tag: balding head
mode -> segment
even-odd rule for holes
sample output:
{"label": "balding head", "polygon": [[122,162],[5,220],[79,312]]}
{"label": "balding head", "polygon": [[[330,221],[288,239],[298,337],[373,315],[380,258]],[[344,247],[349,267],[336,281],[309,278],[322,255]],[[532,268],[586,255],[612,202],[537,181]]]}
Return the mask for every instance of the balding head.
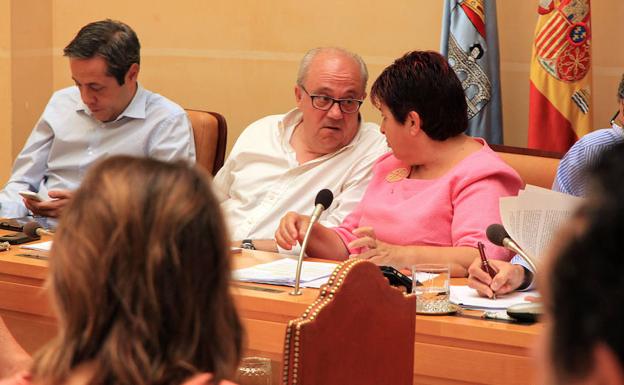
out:
{"label": "balding head", "polygon": [[335,58],[337,57],[350,59],[356,64],[359,73],[354,73],[353,76],[359,77],[361,81],[362,87],[361,91],[364,93],[366,89],[368,77],[368,71],[366,65],[363,60],[359,55],[338,47],[319,47],[310,50],[305,54],[300,63],[297,78],[297,85],[304,87],[310,70],[311,64],[315,61],[321,59]]}
{"label": "balding head", "polygon": [[[350,143],[358,132],[359,124],[359,107],[366,97],[366,85],[368,74],[365,65],[360,57],[343,49],[337,48],[317,48],[308,52],[302,60],[295,88],[295,96],[298,108],[302,114],[302,122],[296,130],[291,140],[299,161],[304,161],[316,158],[336,151]],[[346,108],[346,113],[341,106],[347,103],[356,106],[355,110]],[[314,105],[313,100],[321,101],[322,105]]]}

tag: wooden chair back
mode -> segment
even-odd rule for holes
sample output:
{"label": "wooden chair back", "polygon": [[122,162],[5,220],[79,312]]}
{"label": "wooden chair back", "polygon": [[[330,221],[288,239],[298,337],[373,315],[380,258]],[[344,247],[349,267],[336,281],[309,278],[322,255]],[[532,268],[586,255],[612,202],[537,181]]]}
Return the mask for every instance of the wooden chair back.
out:
{"label": "wooden chair back", "polygon": [[214,176],[222,166],[224,162],[227,139],[227,124],[225,118],[218,113],[198,110],[186,109],[193,130],[196,152],[196,162]]}
{"label": "wooden chair back", "polygon": [[516,170],[525,183],[551,189],[556,175],[558,165],[563,154],[531,149],[500,145],[490,145],[491,148],[510,166]]}
{"label": "wooden chair back", "polygon": [[372,385],[411,385],[413,381],[415,330],[415,295],[409,295],[390,285],[377,266],[367,261],[351,259],[338,266],[326,285],[322,287],[318,297],[299,318],[289,321],[285,337],[283,385],[341,385],[345,384]]}

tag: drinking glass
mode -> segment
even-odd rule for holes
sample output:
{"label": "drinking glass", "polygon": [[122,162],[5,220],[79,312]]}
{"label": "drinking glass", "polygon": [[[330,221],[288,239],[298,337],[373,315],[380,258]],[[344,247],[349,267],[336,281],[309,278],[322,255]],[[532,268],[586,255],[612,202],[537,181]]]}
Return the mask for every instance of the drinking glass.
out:
{"label": "drinking glass", "polygon": [[240,385],[272,385],[272,378],[271,361],[269,358],[261,357],[246,357],[241,360],[239,368],[237,370],[236,382]]}
{"label": "drinking glass", "polygon": [[412,267],[413,281],[413,292],[416,296],[416,312],[427,314],[445,314],[451,312],[449,299],[450,289],[449,285],[450,277],[450,264],[417,264]]}

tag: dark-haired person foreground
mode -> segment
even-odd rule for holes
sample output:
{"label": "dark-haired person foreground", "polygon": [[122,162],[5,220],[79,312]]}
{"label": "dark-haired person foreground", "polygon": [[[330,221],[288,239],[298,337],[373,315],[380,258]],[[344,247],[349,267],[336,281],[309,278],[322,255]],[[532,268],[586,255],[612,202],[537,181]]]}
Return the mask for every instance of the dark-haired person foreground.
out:
{"label": "dark-haired person foreground", "polygon": [[[59,334],[35,356],[27,374],[17,375],[1,384],[66,384],[76,380],[81,384],[179,384],[191,379],[202,384],[216,384],[233,375],[241,354],[241,325],[229,290],[230,268],[227,235],[218,204],[212,193],[209,178],[203,171],[190,168],[185,162],[169,163],[153,160],[120,156],[105,160],[90,171],[61,218],[51,251],[48,283],[59,325]],[[0,347],[0,372],[24,366],[24,355],[5,329],[0,329],[0,341],[7,342]]]}
{"label": "dark-haired person foreground", "polygon": [[566,227],[545,262],[544,274],[538,277],[544,300],[546,312],[546,326],[540,345],[538,362],[543,364],[541,383],[545,385],[570,384],[596,384],[609,385],[624,384],[624,332],[621,325],[624,314],[624,259],[622,255],[621,239],[624,231],[624,144],[620,143],[614,146],[590,171],[589,199],[577,215]]}
{"label": "dark-haired person foreground", "polygon": [[[146,156],[168,161],[180,159],[192,162],[195,158],[193,135],[187,116],[181,107],[159,95],[143,89],[138,83],[140,60],[140,44],[135,32],[126,24],[111,20],[104,20],[85,25],[63,51],[68,58],[74,86],[63,89],[54,93],[13,166],[12,174],[6,186],[0,192],[0,217],[18,217],[26,215],[29,210],[38,215],[55,217],[59,215],[80,183],[87,169],[96,162],[108,156],[119,155]],[[23,190],[36,191],[47,200],[41,202],[31,199],[24,199],[17,193]]]}
{"label": "dark-haired person foreground", "polygon": [[[351,254],[382,265],[391,265],[402,268],[418,263],[450,261],[454,276],[464,276],[468,266],[478,254],[476,247],[478,241],[486,242],[485,227],[499,220],[498,199],[503,196],[516,194],[522,183],[517,173],[503,162],[487,145],[484,140],[472,138],[463,134],[467,126],[467,107],[461,83],[444,58],[436,52],[415,52],[406,54],[384,70],[372,87],[372,100],[381,111],[382,119],[381,129],[393,151],[379,158],[373,169],[374,176],[358,206],[334,229],[314,224],[307,255],[321,258],[344,259]],[[309,216],[291,212],[283,218],[276,233],[278,244],[283,248],[289,248],[301,241],[309,221]],[[486,247],[490,258],[509,259],[510,253],[489,243]]]}

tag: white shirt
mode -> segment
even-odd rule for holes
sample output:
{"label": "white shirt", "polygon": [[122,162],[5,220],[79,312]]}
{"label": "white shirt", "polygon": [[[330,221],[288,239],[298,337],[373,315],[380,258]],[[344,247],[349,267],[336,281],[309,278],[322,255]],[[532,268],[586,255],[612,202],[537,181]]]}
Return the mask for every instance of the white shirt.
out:
{"label": "white shirt", "polygon": [[280,220],[288,211],[311,214],[317,192],[324,188],[330,189],[334,195],[333,203],[321,216],[320,221],[328,226],[337,226],[354,208],[360,200],[371,177],[372,165],[378,157],[388,151],[386,142],[377,125],[372,123],[361,123],[358,131],[352,142],[337,151],[301,164],[296,159],[296,154],[289,142],[295,127],[302,119],[301,111],[294,109],[286,114],[269,116],[255,122],[246,128],[237,141],[224,165],[214,179],[214,187],[228,224],[231,239],[273,239]]}
{"label": "white shirt", "polygon": [[53,189],[77,189],[89,167],[99,160],[114,155],[146,156],[168,161],[181,159],[193,162],[195,158],[195,149],[192,130],[187,115],[181,107],[160,95],[148,91],[139,86],[133,99],[124,111],[113,121],[105,123],[96,120],[82,101],[77,87],[72,86],[54,93],[14,164],[11,177],[0,194],[0,217],[17,217],[26,215],[28,211],[17,192],[23,190],[39,191],[40,195],[47,196],[47,191]]}

